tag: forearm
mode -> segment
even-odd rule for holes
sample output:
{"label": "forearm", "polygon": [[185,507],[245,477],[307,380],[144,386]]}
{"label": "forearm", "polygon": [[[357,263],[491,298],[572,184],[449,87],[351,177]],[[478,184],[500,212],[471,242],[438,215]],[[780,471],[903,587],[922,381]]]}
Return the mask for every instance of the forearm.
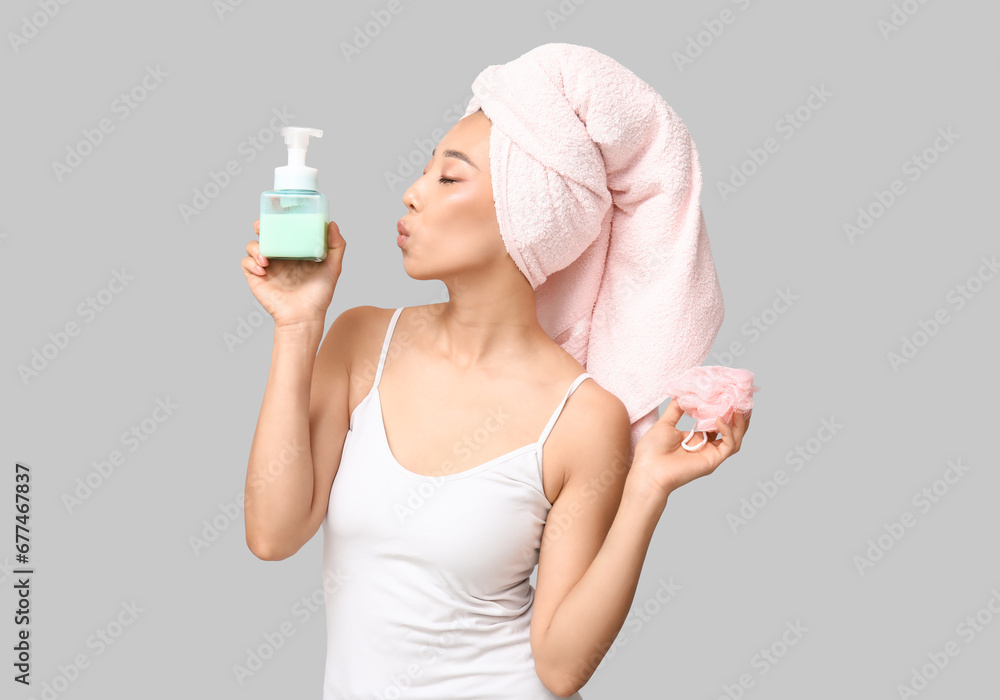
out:
{"label": "forearm", "polygon": [[309,419],[310,393],[314,364],[323,333],[323,323],[315,323],[275,328],[271,365],[249,456],[245,494],[245,520],[248,545],[258,556],[274,552],[295,539],[308,520],[313,494],[314,475],[310,445]]}
{"label": "forearm", "polygon": [[641,570],[657,523],[666,505],[666,498],[638,487],[633,488],[627,481],[620,506],[606,538],[591,565],[556,610],[542,642],[543,653],[539,655],[554,686],[564,689],[568,695],[582,687],[590,678],[618,635],[627,617],[635,595]]}

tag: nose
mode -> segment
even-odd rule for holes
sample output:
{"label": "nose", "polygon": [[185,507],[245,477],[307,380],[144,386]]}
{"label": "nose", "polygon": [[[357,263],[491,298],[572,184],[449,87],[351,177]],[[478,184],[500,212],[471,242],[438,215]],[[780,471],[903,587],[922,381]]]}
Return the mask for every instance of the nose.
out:
{"label": "nose", "polygon": [[416,211],[418,200],[416,189],[416,181],[404,192],[402,199],[405,206],[412,211]]}

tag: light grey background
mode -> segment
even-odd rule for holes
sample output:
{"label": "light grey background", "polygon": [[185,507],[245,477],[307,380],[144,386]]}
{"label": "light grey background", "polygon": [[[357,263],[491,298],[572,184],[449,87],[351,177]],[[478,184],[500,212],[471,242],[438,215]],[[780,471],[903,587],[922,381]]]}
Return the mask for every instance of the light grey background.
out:
{"label": "light grey background", "polygon": [[[458,120],[478,71],[552,40],[588,45],[614,57],[656,88],[684,120],[696,141],[704,176],[702,202],[726,305],[724,326],[706,363],[749,368],[762,388],[743,449],[715,473],[672,494],[650,548],[634,603],[636,612],[582,694],[587,698],[896,698],[949,642],[960,652],[919,691],[920,699],[971,697],[994,688],[1000,642],[996,427],[998,275],[981,261],[999,258],[993,203],[997,186],[997,4],[982,2],[608,2],[410,2],[320,3],[213,3],[71,2],[47,18],[41,1],[13,0],[3,9],[0,249],[3,298],[0,593],[1,696],[41,698],[44,682],[62,689],[57,698],[319,698],[326,642],[322,603],[307,617],[299,600],[320,591],[321,533],[288,561],[260,562],[245,545],[241,508],[248,453],[269,368],[272,325],[247,288],[240,266],[260,201],[287,153],[279,137],[249,159],[240,143],[268,128],[274,109],[290,111],[292,124],[325,129],[307,154],[349,247],[327,322],[348,307],[417,305],[445,299],[444,285],[408,279],[394,241],[402,194],[424,162],[394,186],[386,182],[416,145]],[[12,683],[14,462],[32,469],[32,688]],[[81,330],[27,383],[18,371],[70,321]],[[117,448],[126,459],[72,512],[63,501]],[[115,128],[64,178],[53,169],[104,118]],[[232,159],[241,169],[189,223],[180,212]],[[718,187],[772,137],[778,148],[736,192],[724,197]],[[896,180],[906,188],[853,242],[844,230]],[[233,671],[284,625],[294,632],[241,684]],[[123,269],[132,279],[102,311],[86,318],[76,311]],[[161,81],[126,113],[119,100],[159,66]],[[196,554],[191,542],[214,520],[222,534]],[[906,163],[926,150],[936,160],[914,181]],[[367,25],[374,37],[348,60],[343,51]],[[90,665],[65,685],[59,680],[80,653]],[[122,605],[142,608],[132,625],[115,627]],[[743,499],[763,507],[733,531]],[[121,435],[146,420],[145,441],[123,444]],[[907,338],[921,346],[905,363],[892,365]],[[162,423],[153,421],[158,398],[177,406]],[[106,648],[92,642],[98,629],[122,633]],[[701,54],[679,67],[675,58],[701,39]],[[808,119],[793,131],[781,119],[799,109]],[[949,485],[949,462],[971,467]],[[669,582],[680,587],[665,604],[656,595]],[[765,670],[762,647],[781,656]],[[916,495],[937,483],[936,503]],[[372,12],[392,18],[376,32]],[[780,468],[788,482],[766,486]],[[961,625],[979,614],[979,631]]]}

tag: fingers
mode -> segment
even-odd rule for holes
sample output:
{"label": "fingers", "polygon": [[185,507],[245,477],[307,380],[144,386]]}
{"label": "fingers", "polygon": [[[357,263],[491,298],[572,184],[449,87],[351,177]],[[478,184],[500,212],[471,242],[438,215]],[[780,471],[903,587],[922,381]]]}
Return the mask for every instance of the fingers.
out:
{"label": "fingers", "polygon": [[247,256],[243,258],[242,267],[252,274],[261,275],[265,274],[262,264],[267,265],[267,259],[259,255],[259,245],[258,241],[250,241],[246,247]]}
{"label": "fingers", "polygon": [[736,450],[738,452],[742,444],[742,440],[749,426],[750,417],[739,412],[734,419],[736,439]]}
{"label": "fingers", "polygon": [[732,427],[724,422],[721,417],[716,419],[716,424],[719,428],[719,432],[721,435],[721,439],[718,444],[719,453],[724,461],[736,451],[736,444]]}
{"label": "fingers", "polygon": [[[257,253],[256,248],[256,241],[247,245],[247,256],[243,258],[243,266],[256,274],[261,275],[265,272],[264,268],[268,263],[267,259]],[[259,264],[263,261],[264,265]],[[251,246],[255,247],[251,250]]]}
{"label": "fingers", "polygon": [[[269,264],[268,259],[259,253],[259,241],[253,240],[248,243],[246,247],[246,252],[250,259],[251,265],[247,266],[246,262],[244,262],[244,267],[255,274],[261,275],[264,274],[263,268]],[[259,219],[254,222],[254,233],[259,235],[259,226],[260,222]]]}
{"label": "fingers", "polygon": [[723,451],[723,445],[725,446],[724,459],[739,451],[741,446],[743,435],[745,434],[748,422],[748,418],[740,412],[734,412],[732,425],[725,423],[721,418],[717,418],[716,423],[721,429],[722,438],[719,451]]}
{"label": "fingers", "polygon": [[343,243],[346,243],[340,233],[339,227],[336,222],[331,220],[328,225],[328,235],[331,246],[336,247]]}
{"label": "fingers", "polygon": [[676,430],[676,426],[684,412],[676,399],[672,399],[657,422],[662,422],[672,427]]}
{"label": "fingers", "polygon": [[342,261],[344,253],[346,249],[346,241],[340,233],[339,226],[333,221],[328,222],[328,247],[329,251],[335,253],[330,257],[336,262]]}
{"label": "fingers", "polygon": [[248,255],[242,258],[242,265],[241,265],[245,272],[259,276],[265,275],[267,271],[257,263],[252,255]]}

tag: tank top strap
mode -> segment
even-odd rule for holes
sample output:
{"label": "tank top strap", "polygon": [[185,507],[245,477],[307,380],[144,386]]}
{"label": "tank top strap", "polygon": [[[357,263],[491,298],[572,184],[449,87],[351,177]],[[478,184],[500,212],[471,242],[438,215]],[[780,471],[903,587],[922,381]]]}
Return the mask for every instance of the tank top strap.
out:
{"label": "tank top strap", "polygon": [[395,311],[391,318],[383,341],[372,389],[378,386],[392,335],[397,321],[404,307],[398,307]]}
{"label": "tank top strap", "polygon": [[591,376],[588,372],[583,372],[573,381],[560,403],[553,413],[543,431],[539,439],[539,450],[542,447],[568,399],[576,389],[582,381]]}

